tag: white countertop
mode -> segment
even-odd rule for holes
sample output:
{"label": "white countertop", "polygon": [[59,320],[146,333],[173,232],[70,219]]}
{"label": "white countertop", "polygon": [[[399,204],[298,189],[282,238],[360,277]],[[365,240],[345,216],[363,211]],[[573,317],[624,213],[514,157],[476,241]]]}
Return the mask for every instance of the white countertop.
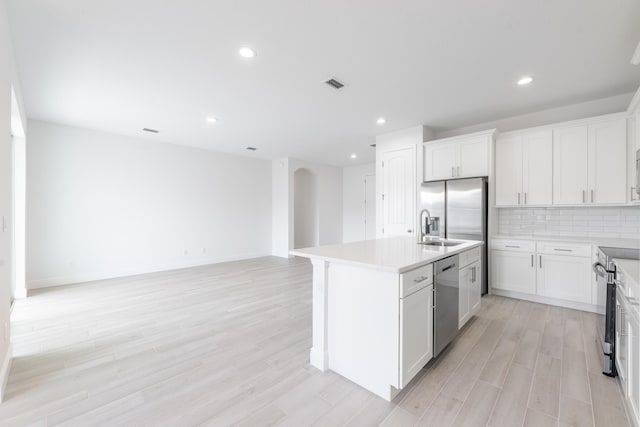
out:
{"label": "white countertop", "polygon": [[640,249],[640,239],[627,239],[615,238],[593,237],[578,237],[562,236],[518,235],[492,235],[493,239],[519,240],[542,241],[554,241],[570,243],[575,243],[592,244],[601,247],[610,247],[621,248]]}
{"label": "white countertop", "polygon": [[636,286],[640,285],[640,260],[621,259],[617,258],[613,260],[617,266],[622,269],[625,274],[627,280],[632,282]]}
{"label": "white countertop", "polygon": [[291,255],[370,268],[397,273],[402,273],[413,269],[465,251],[483,244],[481,241],[455,240],[465,242],[459,245],[447,247],[426,246],[417,244],[415,237],[391,237],[380,239],[370,240],[300,249],[290,251]]}

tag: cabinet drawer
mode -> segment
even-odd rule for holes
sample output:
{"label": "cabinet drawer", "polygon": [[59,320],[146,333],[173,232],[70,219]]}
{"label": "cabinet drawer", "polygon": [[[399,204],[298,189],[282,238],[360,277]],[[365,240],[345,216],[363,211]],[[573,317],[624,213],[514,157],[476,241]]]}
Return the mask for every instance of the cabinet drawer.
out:
{"label": "cabinet drawer", "polygon": [[460,254],[459,257],[460,268],[464,267],[476,261],[480,260],[481,247],[477,247],[467,251]]}
{"label": "cabinet drawer", "polygon": [[425,266],[412,270],[401,275],[401,282],[400,297],[403,298],[411,294],[420,289],[433,283],[433,263]]}
{"label": "cabinet drawer", "polygon": [[535,241],[521,240],[494,239],[493,239],[491,242],[491,248],[495,250],[514,251],[531,252],[535,252],[536,245]]}
{"label": "cabinet drawer", "polygon": [[575,256],[588,257],[592,257],[592,250],[591,245],[557,242],[549,242],[541,241],[537,243],[537,251],[539,254],[562,255]]}

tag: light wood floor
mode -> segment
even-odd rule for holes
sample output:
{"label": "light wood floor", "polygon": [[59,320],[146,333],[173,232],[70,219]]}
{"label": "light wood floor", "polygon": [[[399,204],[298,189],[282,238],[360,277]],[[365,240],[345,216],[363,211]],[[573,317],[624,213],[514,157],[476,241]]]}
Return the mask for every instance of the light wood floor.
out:
{"label": "light wood floor", "polygon": [[616,381],[603,376],[595,340],[596,315],[499,297],[484,297],[482,312],[468,324],[443,356],[423,370],[392,404],[386,402],[334,373],[321,373],[307,364],[311,337],[311,266],[307,260],[265,258],[50,289],[18,302],[13,312],[12,335],[15,355],[5,401],[0,407],[0,426],[45,425],[171,425],[178,426],[205,425],[376,426],[448,426],[545,426],[549,425],[620,426],[628,425]]}

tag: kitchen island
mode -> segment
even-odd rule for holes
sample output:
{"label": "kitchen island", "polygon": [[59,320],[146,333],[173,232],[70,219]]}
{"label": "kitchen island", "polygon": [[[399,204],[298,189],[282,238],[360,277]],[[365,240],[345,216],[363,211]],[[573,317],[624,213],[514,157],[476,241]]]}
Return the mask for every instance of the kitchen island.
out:
{"label": "kitchen island", "polygon": [[[447,314],[457,316],[460,312],[460,323],[455,319],[455,332],[480,308],[480,247],[482,242],[457,240],[421,245],[412,237],[389,238],[293,250],[290,255],[310,258],[313,266],[313,337],[309,363],[323,371],[332,370],[387,400],[392,400],[434,355],[434,267],[436,262],[454,257],[459,275],[459,304]],[[435,322],[447,312],[440,307]],[[458,284],[458,277],[456,272],[456,289]]]}

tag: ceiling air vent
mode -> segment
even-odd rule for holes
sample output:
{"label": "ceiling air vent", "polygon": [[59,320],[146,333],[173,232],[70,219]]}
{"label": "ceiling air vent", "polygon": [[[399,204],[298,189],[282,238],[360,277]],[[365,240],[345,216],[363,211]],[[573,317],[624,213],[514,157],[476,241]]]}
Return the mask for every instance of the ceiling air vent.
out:
{"label": "ceiling air vent", "polygon": [[256,151],[258,149],[254,147],[246,147],[246,150],[252,151]]}
{"label": "ceiling air vent", "polygon": [[340,89],[344,87],[345,85],[341,82],[339,81],[335,78],[331,78],[327,80],[324,83],[334,88],[335,89]]}
{"label": "ceiling air vent", "polygon": [[142,129],[145,133],[146,132],[157,134],[159,133],[159,130],[148,128],[144,128]]}

